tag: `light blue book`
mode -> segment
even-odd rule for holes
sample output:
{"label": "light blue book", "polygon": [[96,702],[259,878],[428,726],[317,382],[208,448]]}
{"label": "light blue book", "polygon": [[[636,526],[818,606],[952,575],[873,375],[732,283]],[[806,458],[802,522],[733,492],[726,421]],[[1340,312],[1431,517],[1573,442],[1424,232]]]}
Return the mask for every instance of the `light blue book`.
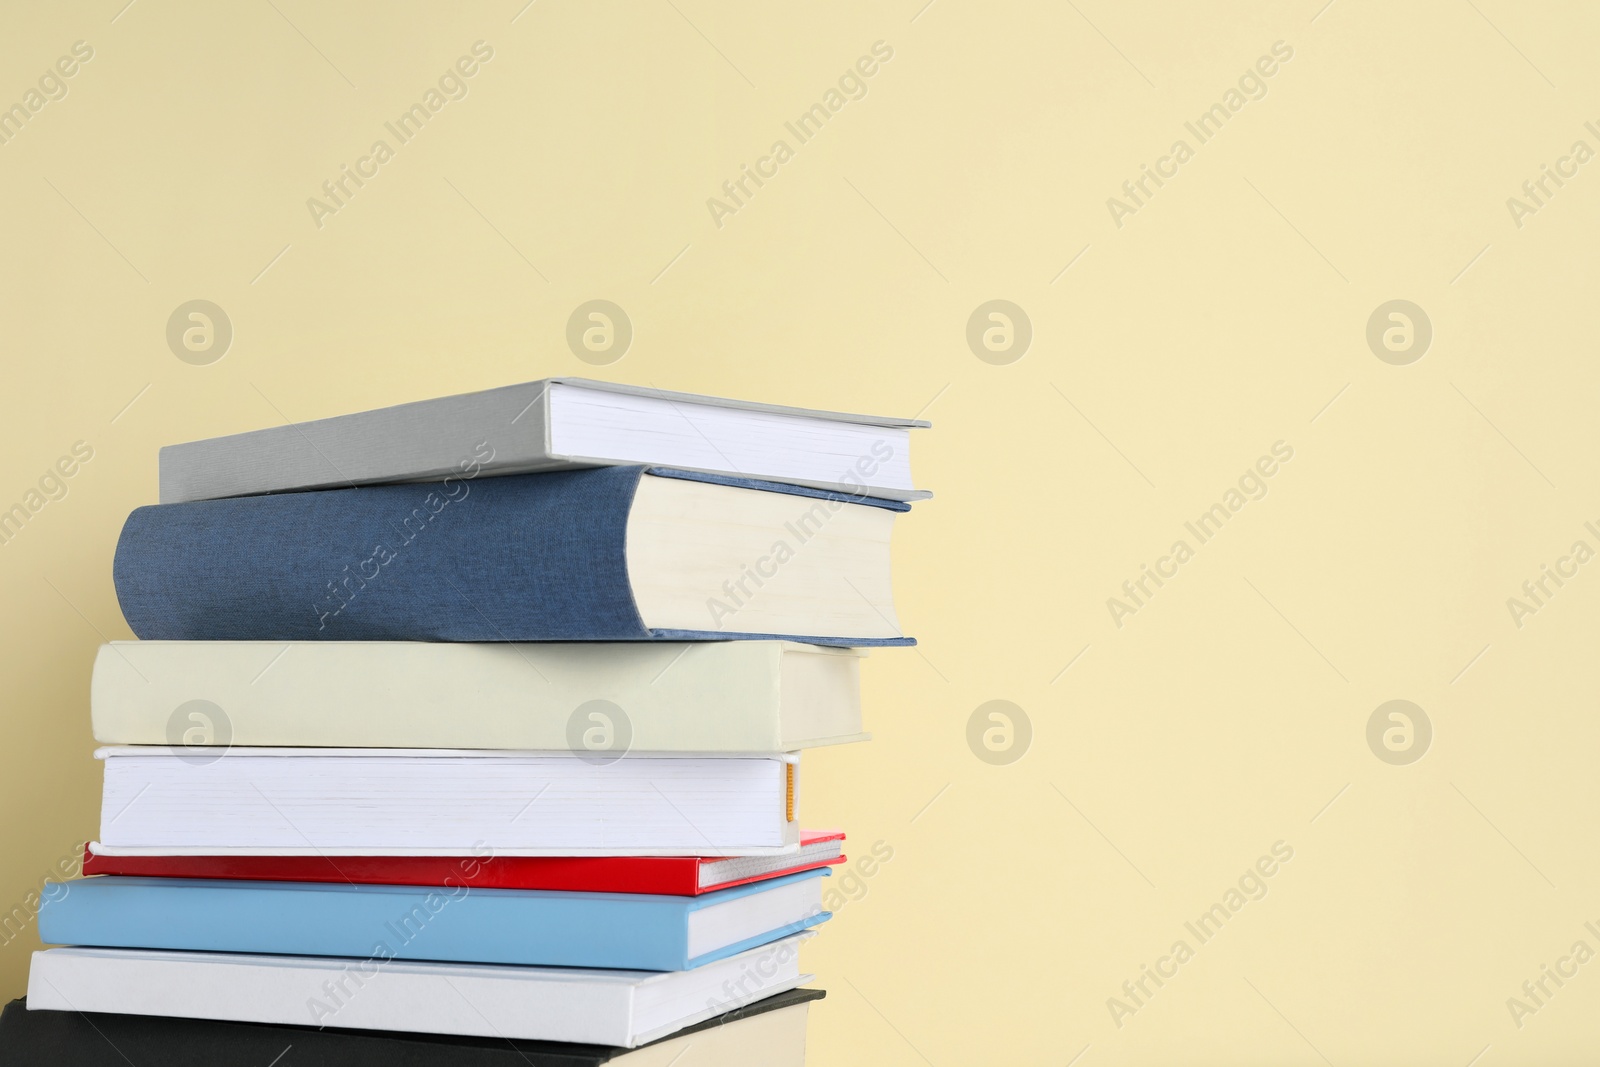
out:
{"label": "light blue book", "polygon": [[496,889],[98,876],[47,885],[38,928],[44,943],[84,946],[669,971],[692,969],[813,927],[831,917],[820,905],[823,870],[813,870],[693,897]]}

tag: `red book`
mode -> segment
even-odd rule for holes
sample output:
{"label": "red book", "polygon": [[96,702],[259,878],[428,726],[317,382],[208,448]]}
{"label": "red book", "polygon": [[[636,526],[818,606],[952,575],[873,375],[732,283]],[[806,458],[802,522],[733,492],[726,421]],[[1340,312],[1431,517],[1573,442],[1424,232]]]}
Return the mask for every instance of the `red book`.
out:
{"label": "red book", "polygon": [[320,882],[551,890],[696,896],[711,891],[844,862],[842,831],[801,831],[799,851],[788,855],[723,858],[699,857],[492,857],[486,849],[484,856],[397,857],[349,856],[102,856],[85,846],[83,874],[302,882]]}

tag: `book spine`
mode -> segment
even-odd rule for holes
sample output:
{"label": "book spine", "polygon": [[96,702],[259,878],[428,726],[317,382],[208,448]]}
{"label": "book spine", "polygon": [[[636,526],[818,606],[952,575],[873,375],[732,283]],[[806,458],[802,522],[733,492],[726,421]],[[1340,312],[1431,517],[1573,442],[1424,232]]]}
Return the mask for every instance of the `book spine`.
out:
{"label": "book spine", "polygon": [[[532,981],[517,989],[515,977],[456,972],[447,967],[410,970],[370,967],[368,958],[338,961],[338,968],[275,961],[229,960],[207,952],[155,958],[136,953],[84,955],[71,948],[35,953],[29,972],[28,999],[30,1009],[128,1013],[130,1001],[137,1000],[136,1013],[301,1026],[331,1025],[338,1028],[573,1042],[596,1045],[633,1046],[637,1041],[626,1014],[616,1009],[618,1000],[632,997],[633,985],[614,993],[582,981]],[[354,974],[362,978],[364,992],[331,1005],[325,983]],[[464,1000],[479,1010],[465,1013],[453,1006]],[[321,1005],[338,1011],[332,1019],[316,1010]]]}
{"label": "book spine", "polygon": [[[95,739],[110,745],[167,745],[183,740],[168,733],[174,710],[198,699],[213,703],[226,714],[226,742],[235,746],[563,750],[591,737],[572,728],[594,726],[596,709],[612,718],[609,742],[623,736],[632,752],[779,753],[817,742],[813,734],[786,745],[781,734],[780,660],[775,646],[752,642],[529,644],[438,642],[137,642],[101,646],[89,690]],[[857,684],[852,661],[829,657],[838,677],[832,683],[833,702],[844,710],[824,724],[838,735],[860,732],[859,712],[847,716]],[[471,680],[471,714],[440,714],[461,706],[463,679]],[[626,729],[617,734],[619,713],[626,716]]]}
{"label": "book spine", "polygon": [[477,641],[636,640],[649,637],[634,603],[626,566],[627,517],[643,467],[623,467],[420,485],[393,485],[150,506],[134,510],[121,531],[113,567],[120,608],[135,634],[146,640],[387,640]]}
{"label": "book spine", "polygon": [[688,967],[686,900],[647,896],[597,898],[534,892],[479,894],[458,883],[448,887],[397,887],[381,894],[349,891],[348,885],[307,888],[272,882],[214,883],[187,879],[115,878],[76,882],[66,894],[47,893],[39,912],[38,930],[45,943],[165,950],[357,958],[369,957],[496,964],[671,971]]}

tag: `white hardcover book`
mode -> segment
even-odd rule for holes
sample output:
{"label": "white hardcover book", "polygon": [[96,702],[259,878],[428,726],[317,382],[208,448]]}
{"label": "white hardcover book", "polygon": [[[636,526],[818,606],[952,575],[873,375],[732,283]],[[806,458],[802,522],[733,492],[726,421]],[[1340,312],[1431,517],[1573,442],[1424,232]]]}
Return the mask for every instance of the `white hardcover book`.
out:
{"label": "white hardcover book", "polygon": [[411,962],[376,957],[360,959],[180,952],[130,949],[60,948],[33,953],[29,977],[29,1010],[60,1010],[586,1043],[632,1048],[743,1005],[803,984],[813,976],[799,973],[797,937],[742,953],[691,971],[658,972]]}
{"label": "white hardcover book", "polygon": [[446,750],[118,747],[97,750],[105,766],[100,840],[91,847],[101,855],[373,855],[740,856],[789,854],[798,851],[798,757],[688,757]]}
{"label": "white hardcover book", "polygon": [[923,499],[932,494],[914,489],[909,462],[910,431],[929,422],[779,406],[575,378],[553,378],[165,447],[160,450],[160,502],[169,503],[276,492],[636,464],[776,481],[900,501]]}
{"label": "white hardcover book", "polygon": [[126,641],[101,646],[90,683],[94,739],[108,745],[343,747],[657,753],[777,753],[862,739],[858,651],[773,641],[671,643],[553,643]]}

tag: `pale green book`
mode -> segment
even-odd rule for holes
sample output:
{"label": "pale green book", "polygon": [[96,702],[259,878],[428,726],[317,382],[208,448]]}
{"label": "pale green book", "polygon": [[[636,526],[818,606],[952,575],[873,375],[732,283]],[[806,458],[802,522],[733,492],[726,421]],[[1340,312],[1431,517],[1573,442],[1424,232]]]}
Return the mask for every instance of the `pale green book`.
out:
{"label": "pale green book", "polygon": [[316,642],[132,641],[102,645],[94,665],[90,694],[94,738],[107,745],[411,748],[579,752],[600,760],[631,753],[710,754],[773,754],[864,739],[859,686],[861,651],[776,641],[500,644],[342,641]]}

